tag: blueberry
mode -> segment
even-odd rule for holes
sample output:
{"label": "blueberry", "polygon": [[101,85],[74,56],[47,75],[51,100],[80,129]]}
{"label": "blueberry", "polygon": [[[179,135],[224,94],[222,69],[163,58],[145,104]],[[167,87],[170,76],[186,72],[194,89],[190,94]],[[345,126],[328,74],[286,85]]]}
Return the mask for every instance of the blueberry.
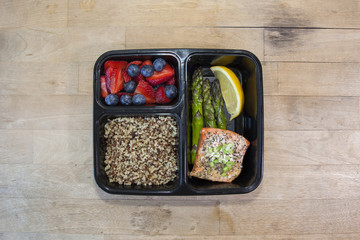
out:
{"label": "blueberry", "polygon": [[146,65],[142,67],[141,70],[141,74],[145,77],[151,77],[154,73],[154,67],[150,65]]}
{"label": "blueberry", "polygon": [[128,82],[124,84],[124,91],[128,93],[132,93],[134,92],[136,88],[136,84],[135,82],[131,80],[131,81]]}
{"label": "blueberry", "polygon": [[137,94],[133,96],[132,101],[134,105],[144,105],[146,103],[146,99],[144,95],[140,94]]}
{"label": "blueberry", "polygon": [[132,100],[131,96],[127,95],[123,95],[120,97],[120,101],[122,105],[124,105],[128,106],[132,104]]}
{"label": "blueberry", "polygon": [[168,85],[166,86],[165,87],[165,93],[166,97],[172,99],[176,97],[177,95],[177,89],[175,85]]}
{"label": "blueberry", "polygon": [[117,105],[119,103],[119,99],[117,95],[113,94],[109,94],[105,99],[105,103],[108,105],[112,105],[110,106]]}
{"label": "blueberry", "polygon": [[140,74],[140,70],[139,66],[135,64],[132,64],[128,67],[127,72],[130,77],[135,77],[139,75]]}
{"label": "blueberry", "polygon": [[156,58],[158,59],[155,59],[153,63],[153,68],[154,66],[155,71],[159,71],[163,70],[164,66],[165,68],[166,62],[165,60],[161,58]]}

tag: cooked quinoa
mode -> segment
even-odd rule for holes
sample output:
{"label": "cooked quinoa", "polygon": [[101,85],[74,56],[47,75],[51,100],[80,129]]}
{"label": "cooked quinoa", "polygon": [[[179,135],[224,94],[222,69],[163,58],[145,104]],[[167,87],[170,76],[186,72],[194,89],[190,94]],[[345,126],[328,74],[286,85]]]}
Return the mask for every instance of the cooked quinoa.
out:
{"label": "cooked quinoa", "polygon": [[110,120],[105,124],[105,138],[106,144],[105,163],[106,165],[105,170],[109,178],[110,182],[115,182],[126,185],[163,185],[175,179],[178,169],[178,129],[177,124],[174,118],[169,116],[151,116],[147,117],[122,117]]}

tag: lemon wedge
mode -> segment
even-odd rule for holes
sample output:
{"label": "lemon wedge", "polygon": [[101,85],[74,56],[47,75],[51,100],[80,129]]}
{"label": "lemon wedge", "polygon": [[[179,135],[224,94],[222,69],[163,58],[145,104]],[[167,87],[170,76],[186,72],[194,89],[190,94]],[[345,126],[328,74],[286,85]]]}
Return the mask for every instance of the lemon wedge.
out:
{"label": "lemon wedge", "polygon": [[224,99],[227,110],[230,115],[230,121],[240,115],[244,105],[244,93],[239,80],[232,70],[226,67],[222,66],[214,66],[210,68],[217,79],[219,80],[221,89],[222,95]]}

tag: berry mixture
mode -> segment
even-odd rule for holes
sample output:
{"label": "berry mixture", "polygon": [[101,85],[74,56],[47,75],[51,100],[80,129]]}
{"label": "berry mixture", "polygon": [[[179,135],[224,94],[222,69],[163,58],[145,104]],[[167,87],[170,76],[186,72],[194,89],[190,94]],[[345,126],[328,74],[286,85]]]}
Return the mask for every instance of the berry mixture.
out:
{"label": "berry mixture", "polygon": [[131,105],[160,104],[167,104],[173,101],[178,96],[178,90],[175,84],[175,72],[171,65],[161,58],[157,58],[153,62],[149,60],[143,61],[134,61],[130,62],[122,61],[106,61],[104,65],[104,71],[105,75],[100,76],[101,92],[101,96],[105,99],[105,103],[110,106],[118,105],[127,106]]}

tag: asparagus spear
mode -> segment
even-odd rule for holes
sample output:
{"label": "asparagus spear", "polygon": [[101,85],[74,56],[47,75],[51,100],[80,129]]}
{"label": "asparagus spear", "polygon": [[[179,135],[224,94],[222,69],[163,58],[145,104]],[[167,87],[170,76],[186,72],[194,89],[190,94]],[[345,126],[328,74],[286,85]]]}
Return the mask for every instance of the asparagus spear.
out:
{"label": "asparagus spear", "polygon": [[216,128],[217,126],[215,119],[214,108],[212,104],[212,98],[210,90],[210,82],[208,78],[207,77],[203,83],[202,89],[203,93],[203,109],[205,124],[206,127]]}
{"label": "asparagus spear", "polygon": [[215,112],[215,117],[217,125],[218,128],[222,129],[226,129],[227,121],[225,114],[223,109],[224,101],[222,97],[220,86],[218,79],[216,79],[211,83],[212,102]]}
{"label": "asparagus spear", "polygon": [[192,87],[192,140],[191,159],[191,163],[193,164],[195,160],[196,153],[198,141],[200,136],[200,132],[203,126],[203,111],[202,106],[203,102],[202,93],[202,68],[199,68],[194,72],[192,82],[193,80]]}

